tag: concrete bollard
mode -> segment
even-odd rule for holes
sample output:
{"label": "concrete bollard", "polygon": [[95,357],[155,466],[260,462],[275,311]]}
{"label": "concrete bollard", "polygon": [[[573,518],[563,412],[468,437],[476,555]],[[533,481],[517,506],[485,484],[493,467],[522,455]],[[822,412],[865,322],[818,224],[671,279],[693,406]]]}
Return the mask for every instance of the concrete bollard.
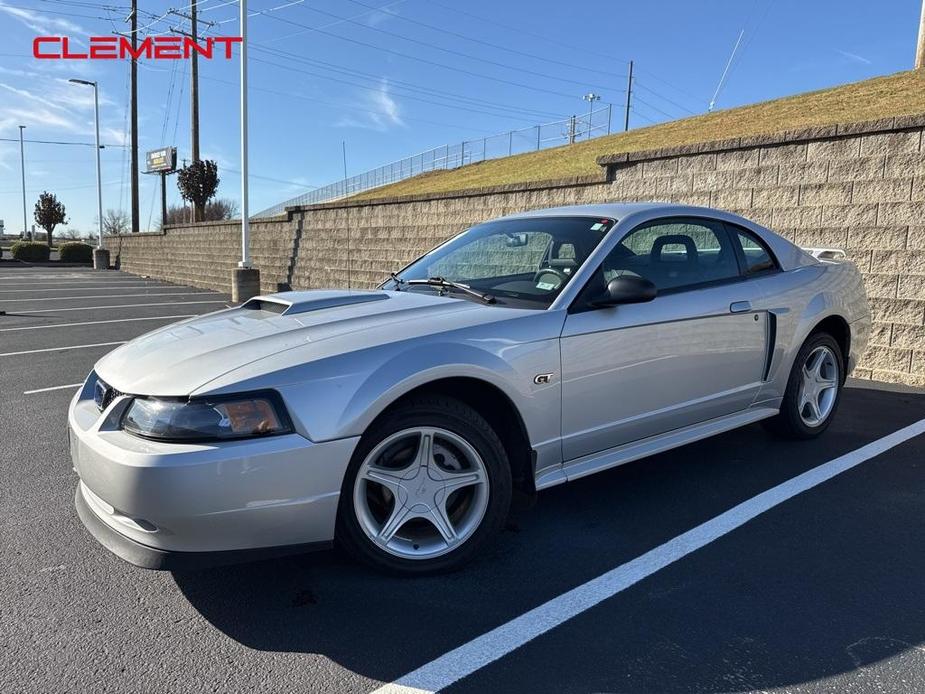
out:
{"label": "concrete bollard", "polygon": [[260,294],[260,276],[259,269],[255,268],[237,268],[233,270],[232,289],[232,303],[242,303]]}
{"label": "concrete bollard", "polygon": [[107,249],[100,249],[98,248],[93,250],[93,268],[96,270],[108,270],[110,267],[110,251]]}

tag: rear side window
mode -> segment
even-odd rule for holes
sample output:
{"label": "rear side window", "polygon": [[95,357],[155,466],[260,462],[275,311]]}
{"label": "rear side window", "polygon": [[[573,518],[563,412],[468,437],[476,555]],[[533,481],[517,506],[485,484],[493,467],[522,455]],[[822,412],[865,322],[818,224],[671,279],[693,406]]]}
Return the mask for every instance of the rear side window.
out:
{"label": "rear side window", "polygon": [[743,273],[747,276],[752,276],[772,272],[778,269],[774,259],[766,245],[753,234],[739,227],[729,226],[730,231],[741,251]]}
{"label": "rear side window", "polygon": [[736,245],[731,242],[721,223],[703,219],[667,218],[646,224],[630,232],[614,249],[602,263],[603,285],[619,275],[629,274],[643,277],[653,282],[661,293],[699,287],[713,283],[737,279],[740,275]]}

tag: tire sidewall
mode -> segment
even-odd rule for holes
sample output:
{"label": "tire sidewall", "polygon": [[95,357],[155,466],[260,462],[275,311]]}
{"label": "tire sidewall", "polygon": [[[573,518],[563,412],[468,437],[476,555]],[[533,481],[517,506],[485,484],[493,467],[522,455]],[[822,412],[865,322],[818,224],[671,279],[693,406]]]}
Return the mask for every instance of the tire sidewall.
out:
{"label": "tire sidewall", "polygon": [[[337,521],[336,539],[351,555],[378,569],[401,575],[423,575],[455,570],[469,561],[501,528],[507,516],[511,497],[511,475],[506,453],[497,435],[480,415],[464,404],[451,398],[434,398],[414,401],[397,409],[372,425],[362,437],[349,463],[341,490]],[[477,450],[484,464],[489,484],[488,506],[478,528],[460,545],[446,554],[429,559],[411,560],[390,554],[373,543],[360,526],[354,507],[354,488],[359,470],[369,453],[385,438],[402,430],[422,426],[442,428],[461,436]]]}
{"label": "tire sidewall", "polygon": [[[821,434],[829,427],[839,407],[845,375],[844,359],[841,349],[835,339],[827,333],[814,333],[803,344],[797,354],[790,374],[782,408],[782,412],[786,417],[788,426],[794,435],[800,438],[812,438]],[[829,413],[823,422],[816,426],[808,426],[801,417],[799,403],[802,380],[802,369],[809,355],[820,346],[828,347],[834,353],[838,369],[838,374],[835,400]]]}

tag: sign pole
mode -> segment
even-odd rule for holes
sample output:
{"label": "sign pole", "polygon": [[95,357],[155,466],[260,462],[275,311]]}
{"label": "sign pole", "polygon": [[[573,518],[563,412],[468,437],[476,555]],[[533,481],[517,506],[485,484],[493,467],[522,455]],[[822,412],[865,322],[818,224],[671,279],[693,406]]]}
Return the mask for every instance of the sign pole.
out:
{"label": "sign pole", "polygon": [[160,171],[161,185],[161,204],[162,218],[161,229],[163,230],[167,220],[167,204],[166,185],[167,171]]}

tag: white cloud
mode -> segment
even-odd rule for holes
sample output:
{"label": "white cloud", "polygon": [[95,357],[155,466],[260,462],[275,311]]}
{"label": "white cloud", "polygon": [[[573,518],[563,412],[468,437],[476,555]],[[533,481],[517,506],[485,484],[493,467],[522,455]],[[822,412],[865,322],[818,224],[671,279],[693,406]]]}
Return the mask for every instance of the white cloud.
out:
{"label": "white cloud", "polygon": [[399,105],[391,95],[387,78],[382,78],[378,89],[368,95],[363,103],[365,110],[344,116],[336,123],[336,127],[350,127],[363,128],[383,132],[393,127],[404,127],[405,123],[401,117]]}
{"label": "white cloud", "polygon": [[835,51],[850,61],[863,64],[869,65],[873,64],[871,60],[863,56],[851,52],[836,48]]}
{"label": "white cloud", "polygon": [[385,5],[371,12],[366,20],[366,24],[371,27],[377,27],[395,16],[398,16],[399,12],[391,8],[400,3],[394,2]]}
{"label": "white cloud", "polygon": [[77,24],[66,19],[49,17],[38,12],[18,7],[9,6],[0,0],[0,12],[3,12],[16,19],[39,35],[52,35],[64,32],[72,34],[88,35],[87,31]]}

